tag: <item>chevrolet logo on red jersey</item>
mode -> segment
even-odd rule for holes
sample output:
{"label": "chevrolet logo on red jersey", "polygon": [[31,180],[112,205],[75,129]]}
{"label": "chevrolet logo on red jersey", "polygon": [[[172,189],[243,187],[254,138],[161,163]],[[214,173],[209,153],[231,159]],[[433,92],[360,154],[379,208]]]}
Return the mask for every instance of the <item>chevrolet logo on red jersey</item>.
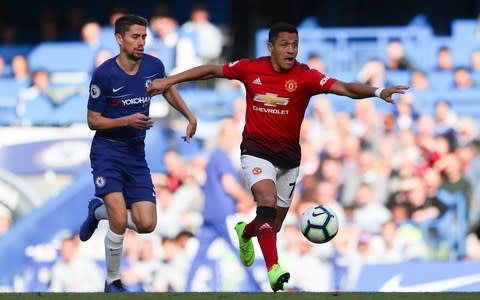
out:
{"label": "chevrolet logo on red jersey", "polygon": [[287,105],[289,101],[289,98],[281,97],[276,94],[268,93],[264,94],[256,94],[253,100],[259,102],[263,102],[265,106],[272,106],[274,107],[278,105]]}

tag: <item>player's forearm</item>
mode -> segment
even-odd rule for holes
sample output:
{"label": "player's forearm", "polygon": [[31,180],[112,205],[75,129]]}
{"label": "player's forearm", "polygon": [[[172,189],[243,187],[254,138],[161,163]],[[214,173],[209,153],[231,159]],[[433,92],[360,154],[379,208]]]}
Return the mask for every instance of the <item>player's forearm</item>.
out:
{"label": "player's forearm", "polygon": [[166,80],[170,86],[183,82],[197,80],[205,80],[223,76],[222,65],[217,65],[210,64],[206,65],[202,65],[182,72],[168,77]]}
{"label": "player's forearm", "polygon": [[345,91],[344,95],[351,98],[356,99],[361,99],[365,98],[374,97],[375,95],[375,90],[378,88],[359,83],[348,83],[346,84],[345,85]]}
{"label": "player's forearm", "polygon": [[91,130],[104,130],[116,128],[121,127],[129,126],[129,116],[126,116],[118,118],[109,118],[101,116],[95,115],[97,116],[90,116],[89,114],[88,119],[88,125]]}
{"label": "player's forearm", "polygon": [[164,95],[165,98],[173,108],[180,112],[189,122],[196,122],[196,118],[195,117],[181,97],[177,90],[173,87],[170,87]]}

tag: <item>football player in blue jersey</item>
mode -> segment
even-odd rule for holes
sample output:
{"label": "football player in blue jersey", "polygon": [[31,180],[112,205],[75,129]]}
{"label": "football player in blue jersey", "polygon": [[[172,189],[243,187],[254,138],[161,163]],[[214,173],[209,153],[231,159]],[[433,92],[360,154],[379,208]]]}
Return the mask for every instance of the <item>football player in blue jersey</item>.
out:
{"label": "football player in blue jersey", "polygon": [[[90,96],[88,102],[88,127],[95,131],[90,154],[92,171],[95,187],[95,196],[89,203],[87,216],[80,229],[80,239],[85,242],[92,236],[100,219],[108,219],[109,226],[104,240],[107,275],[104,292],[127,292],[120,279],[120,262],[123,250],[124,232],[129,228],[139,233],[150,233],[155,229],[157,221],[156,208],[156,197],[149,168],[145,158],[145,146],[144,142],[147,130],[153,126],[153,121],[149,116],[150,96],[145,92],[152,80],[165,77],[165,69],[163,63],[157,58],[144,53],[147,25],[147,20],[141,16],[125,15],[115,22],[115,37],[120,49],[120,53],[102,64],[94,71],[90,85]],[[184,141],[188,142],[196,132],[197,119],[191,112],[175,88],[171,87],[163,95],[168,103],[182,114],[188,121]]]}

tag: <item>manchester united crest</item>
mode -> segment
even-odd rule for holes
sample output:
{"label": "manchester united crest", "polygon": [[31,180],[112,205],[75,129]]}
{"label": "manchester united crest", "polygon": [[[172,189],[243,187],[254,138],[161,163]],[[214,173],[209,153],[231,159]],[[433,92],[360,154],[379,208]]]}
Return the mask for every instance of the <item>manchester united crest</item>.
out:
{"label": "manchester united crest", "polygon": [[254,167],[252,170],[252,174],[254,175],[258,175],[262,173],[262,168],[258,167]]}
{"label": "manchester united crest", "polygon": [[285,88],[288,92],[292,92],[296,90],[297,88],[297,82],[295,80],[291,79],[285,82]]}

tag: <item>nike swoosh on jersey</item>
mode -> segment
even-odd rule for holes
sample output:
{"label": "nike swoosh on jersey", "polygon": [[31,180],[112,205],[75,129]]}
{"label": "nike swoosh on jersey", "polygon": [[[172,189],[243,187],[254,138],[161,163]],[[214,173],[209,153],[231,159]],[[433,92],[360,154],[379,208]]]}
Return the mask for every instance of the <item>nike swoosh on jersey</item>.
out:
{"label": "nike swoosh on jersey", "polygon": [[122,86],[118,88],[114,88],[112,89],[113,93],[115,93],[119,91],[125,87],[126,86]]}
{"label": "nike swoosh on jersey", "polygon": [[155,74],[144,77],[144,79],[146,79],[151,78],[159,74],[158,72],[156,73]]}
{"label": "nike swoosh on jersey", "polygon": [[470,275],[451,278],[440,280],[436,280],[428,282],[415,284],[406,285],[401,283],[403,276],[400,274],[395,275],[385,282],[379,290],[381,292],[438,292],[451,290],[463,286],[475,283],[480,282],[480,273]]}

